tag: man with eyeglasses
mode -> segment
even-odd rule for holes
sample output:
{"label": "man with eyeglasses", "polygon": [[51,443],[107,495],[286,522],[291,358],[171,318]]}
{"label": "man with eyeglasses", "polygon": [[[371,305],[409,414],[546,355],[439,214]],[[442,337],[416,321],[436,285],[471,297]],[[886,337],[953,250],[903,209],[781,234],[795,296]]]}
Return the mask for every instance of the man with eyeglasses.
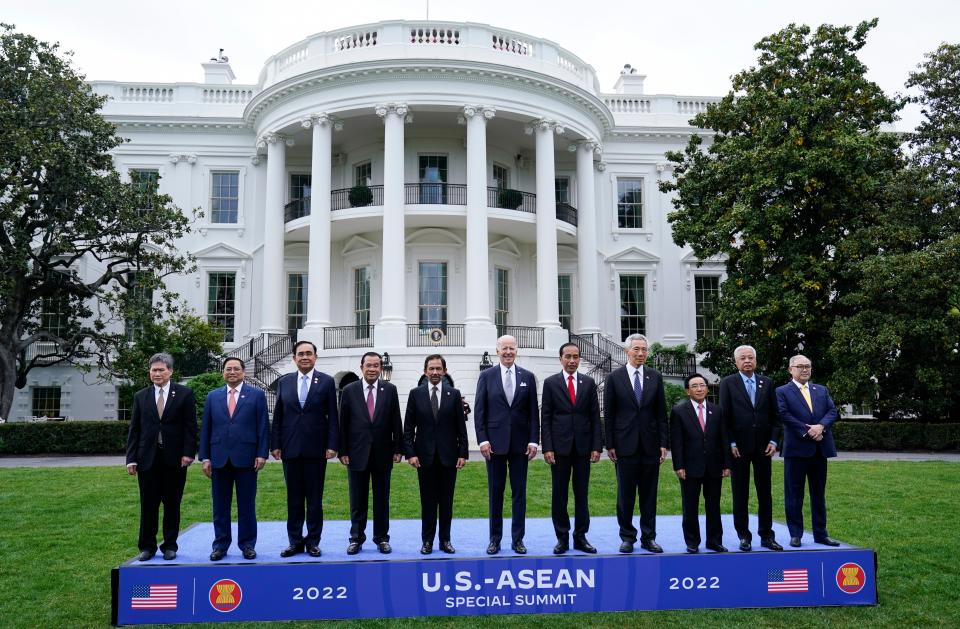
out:
{"label": "man with eyeglasses", "polygon": [[838,419],[836,408],[826,387],[811,382],[812,362],[802,354],[790,358],[789,367],[792,381],[778,388],[776,392],[780,418],[783,424],[784,490],[785,511],[792,547],[800,547],[803,534],[804,483],[809,485],[814,543],[830,546],[840,545],[827,534],[825,492],[827,476],[827,458],[838,456],[830,426]]}

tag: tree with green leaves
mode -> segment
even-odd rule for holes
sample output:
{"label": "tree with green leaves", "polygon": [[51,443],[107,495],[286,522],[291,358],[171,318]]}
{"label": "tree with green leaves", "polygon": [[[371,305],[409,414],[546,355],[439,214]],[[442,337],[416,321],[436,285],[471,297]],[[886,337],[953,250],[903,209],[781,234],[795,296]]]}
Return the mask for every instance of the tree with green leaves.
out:
{"label": "tree with green leaves", "polygon": [[832,380],[839,396],[869,404],[881,418],[900,416],[918,417],[930,421],[948,419],[960,422],[960,336],[960,204],[960,45],[942,44],[910,77],[906,86],[919,92],[908,99],[920,105],[924,119],[909,139],[909,164],[891,184],[891,204],[883,222],[857,235],[863,249],[872,252],[848,270],[854,290],[839,299],[849,316],[834,321],[830,354],[836,369]]}
{"label": "tree with green leaves", "polygon": [[[62,360],[89,367],[108,358],[127,341],[123,323],[146,291],[161,290],[164,276],[189,272],[193,260],[177,252],[173,243],[188,231],[188,219],[152,186],[124,181],[114,168],[110,151],[125,142],[99,112],[106,99],[95,94],[70,64],[70,54],[4,24],[0,26],[0,276],[0,417],[8,417],[15,388],[25,386],[27,374],[34,368]],[[172,298],[162,300],[166,306],[176,303]],[[169,313],[162,306],[157,314]]]}
{"label": "tree with green leaves", "polygon": [[880,126],[893,122],[901,105],[865,77],[867,69],[857,56],[877,22],[872,19],[853,28],[824,25],[815,29],[794,24],[759,41],[757,64],[733,76],[731,92],[690,121],[710,134],[694,134],[684,151],[667,154],[674,167],[674,178],[660,182],[662,192],[673,193],[674,211],[669,214],[675,244],[691,247],[698,258],[725,257],[727,275],[715,311],[719,335],[699,340],[697,350],[709,353],[703,364],[719,374],[733,370],[732,351],[745,342],[756,347],[761,370],[785,379],[788,358],[800,350],[813,359],[820,380],[833,373],[828,354],[831,327],[843,309],[837,300],[851,290],[845,269],[864,253],[848,246],[849,234],[883,220],[891,176],[900,169],[902,160],[896,136],[882,131]]}

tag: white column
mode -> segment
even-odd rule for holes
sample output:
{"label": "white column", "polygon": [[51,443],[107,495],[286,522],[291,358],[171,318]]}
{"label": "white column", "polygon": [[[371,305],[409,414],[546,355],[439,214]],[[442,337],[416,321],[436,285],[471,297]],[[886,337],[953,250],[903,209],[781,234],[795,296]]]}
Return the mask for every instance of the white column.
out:
{"label": "white column", "polygon": [[582,334],[600,333],[600,288],[596,234],[597,224],[595,192],[595,180],[593,154],[602,150],[598,142],[591,140],[583,140],[570,147],[576,151],[577,168],[578,278],[578,320],[576,328]]}
{"label": "white column", "polygon": [[384,119],[384,193],[382,243],[381,288],[381,315],[375,329],[375,342],[378,348],[406,347],[405,284],[404,153],[404,124],[408,109],[406,104],[391,103],[377,106],[376,114]]}
{"label": "white column", "polygon": [[467,105],[462,109],[467,128],[467,145],[466,292],[465,339],[466,347],[489,348],[495,345],[496,330],[491,317],[489,294],[489,260],[487,192],[486,122],[496,115],[493,107]]}
{"label": "white column", "polygon": [[325,113],[317,113],[300,122],[304,128],[312,128],[312,155],[307,301],[307,318],[300,339],[309,340],[322,347],[322,329],[331,325],[330,309],[331,223],[332,131],[342,129],[342,123]]}
{"label": "white column", "polygon": [[540,119],[532,124],[526,131],[535,134],[536,154],[536,188],[537,316],[536,326],[546,328],[560,328],[558,300],[558,276],[555,187],[554,133],[559,134],[563,133],[563,127],[552,121]]}
{"label": "white column", "polygon": [[286,323],[284,317],[286,279],[284,275],[284,233],[283,210],[285,195],[285,185],[286,169],[285,165],[286,137],[276,133],[267,133],[261,139],[259,144],[267,144],[267,175],[265,195],[263,269],[260,295],[261,305],[261,332],[282,333],[286,331]]}

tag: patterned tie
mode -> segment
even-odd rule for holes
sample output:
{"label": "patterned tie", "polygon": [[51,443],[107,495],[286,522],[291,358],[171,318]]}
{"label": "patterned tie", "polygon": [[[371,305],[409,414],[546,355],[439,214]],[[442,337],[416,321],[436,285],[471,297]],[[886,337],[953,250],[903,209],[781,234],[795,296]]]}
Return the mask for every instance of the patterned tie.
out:
{"label": "patterned tie", "polygon": [[751,404],[755,406],[755,390],[754,381],[752,377],[747,380],[746,386],[749,398],[750,398]]}
{"label": "patterned tie", "polygon": [[438,392],[438,388],[435,384],[432,388],[431,402],[431,406],[434,419],[436,420],[438,415],[439,407]]}
{"label": "patterned tie", "polygon": [[568,377],[568,390],[572,406],[576,404],[576,393],[575,388],[573,382],[573,377],[571,373]]}
{"label": "patterned tie", "polygon": [[369,383],[368,387],[368,391],[366,399],[366,404],[369,416],[371,422],[373,421],[374,411],[375,406],[373,394],[373,385]]}
{"label": "patterned tie", "polygon": [[513,400],[514,396],[514,386],[512,376],[512,370],[508,369],[506,373],[506,381],[504,387],[505,394],[508,402],[508,405],[512,405]]}
{"label": "patterned tie", "polygon": [[639,370],[634,372],[634,381],[633,386],[635,395],[638,405],[641,403],[642,395],[642,385],[639,376]]}
{"label": "patterned tie", "polygon": [[[159,394],[157,400],[157,409],[158,417],[162,418],[163,412],[165,407],[164,396],[164,389],[160,387]],[[160,447],[164,446],[163,445],[162,432],[158,431],[157,442]]]}
{"label": "patterned tie", "polygon": [[301,377],[301,383],[299,391],[299,400],[301,408],[305,407],[305,403],[307,398],[309,386],[309,375],[304,373]]}
{"label": "patterned tie", "polygon": [[801,392],[808,406],[811,413],[813,412],[812,400],[806,383],[801,386]]}
{"label": "patterned tie", "polygon": [[234,413],[237,404],[236,399],[236,388],[230,388],[228,392],[228,399],[227,403],[228,411],[229,416],[232,417]]}
{"label": "patterned tie", "polygon": [[701,403],[697,405],[697,411],[699,423],[702,431],[705,433],[705,422],[703,404]]}

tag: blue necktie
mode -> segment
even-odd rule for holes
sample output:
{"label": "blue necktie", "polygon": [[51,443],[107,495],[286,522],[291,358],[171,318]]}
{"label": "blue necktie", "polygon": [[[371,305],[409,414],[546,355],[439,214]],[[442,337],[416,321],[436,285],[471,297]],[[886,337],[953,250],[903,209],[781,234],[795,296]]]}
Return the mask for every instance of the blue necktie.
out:
{"label": "blue necktie", "polygon": [[751,378],[746,381],[746,386],[749,398],[750,398],[751,404],[755,406],[755,393],[754,380]]}
{"label": "blue necktie", "polygon": [[305,407],[305,403],[308,395],[309,381],[309,376],[305,374],[301,376],[301,383],[299,391],[299,399],[301,408]]}
{"label": "blue necktie", "polygon": [[635,374],[633,386],[635,395],[638,405],[640,404],[642,396],[642,385],[639,376],[639,369],[633,373]]}

